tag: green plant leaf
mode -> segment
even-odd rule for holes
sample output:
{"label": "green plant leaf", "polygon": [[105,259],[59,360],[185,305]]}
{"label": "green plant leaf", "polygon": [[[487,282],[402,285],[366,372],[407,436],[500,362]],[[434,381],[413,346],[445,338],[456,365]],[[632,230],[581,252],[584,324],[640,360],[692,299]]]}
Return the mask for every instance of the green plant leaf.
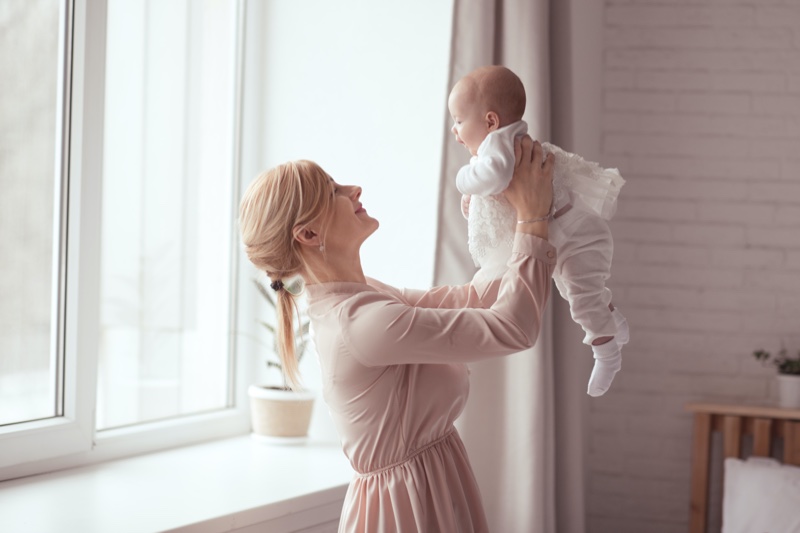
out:
{"label": "green plant leaf", "polygon": [[276,303],[273,296],[261,282],[257,279],[253,279],[253,282],[256,286],[258,291],[261,295],[270,305],[274,309],[276,309]]}
{"label": "green plant leaf", "polygon": [[276,335],[276,331],[275,327],[268,323],[264,321],[259,321],[260,326],[261,325],[269,331],[274,335]]}
{"label": "green plant leaf", "polygon": [[800,350],[796,358],[788,357],[786,348],[782,348],[774,358],[771,353],[761,349],[754,351],[753,355],[755,358],[763,363],[770,363],[776,367],[778,373],[790,375],[800,375]]}

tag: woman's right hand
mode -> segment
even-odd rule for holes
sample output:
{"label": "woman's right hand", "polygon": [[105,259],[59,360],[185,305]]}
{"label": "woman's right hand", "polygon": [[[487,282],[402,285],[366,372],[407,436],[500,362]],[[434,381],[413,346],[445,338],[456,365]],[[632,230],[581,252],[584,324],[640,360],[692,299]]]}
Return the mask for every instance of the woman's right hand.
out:
{"label": "woman's right hand", "polygon": [[544,159],[541,144],[527,136],[515,139],[515,166],[512,179],[508,187],[504,193],[506,198],[516,210],[518,221],[516,231],[534,234],[543,238],[547,238],[547,216],[550,212],[553,199],[553,189],[552,185],[554,157],[551,153]]}

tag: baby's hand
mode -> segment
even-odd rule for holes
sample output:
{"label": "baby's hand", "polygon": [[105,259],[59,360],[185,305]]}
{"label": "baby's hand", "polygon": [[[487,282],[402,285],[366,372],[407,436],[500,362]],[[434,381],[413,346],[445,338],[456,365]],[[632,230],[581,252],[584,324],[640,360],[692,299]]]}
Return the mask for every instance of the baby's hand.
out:
{"label": "baby's hand", "polygon": [[462,195],[461,202],[461,211],[463,216],[467,219],[469,218],[469,208],[471,197],[470,195]]}

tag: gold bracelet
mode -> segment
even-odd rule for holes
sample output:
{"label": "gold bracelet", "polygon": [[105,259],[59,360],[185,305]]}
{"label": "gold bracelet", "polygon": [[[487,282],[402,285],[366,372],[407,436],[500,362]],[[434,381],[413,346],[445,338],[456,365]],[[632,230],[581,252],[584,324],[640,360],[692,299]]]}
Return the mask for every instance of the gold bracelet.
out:
{"label": "gold bracelet", "polygon": [[544,216],[528,220],[517,220],[517,224],[525,224],[539,222],[544,221],[550,219],[554,215],[555,209],[554,204],[551,204],[550,211]]}
{"label": "gold bracelet", "polygon": [[518,219],[517,224],[525,224],[539,222],[549,219],[549,214],[542,217],[537,218],[528,220],[519,220]]}

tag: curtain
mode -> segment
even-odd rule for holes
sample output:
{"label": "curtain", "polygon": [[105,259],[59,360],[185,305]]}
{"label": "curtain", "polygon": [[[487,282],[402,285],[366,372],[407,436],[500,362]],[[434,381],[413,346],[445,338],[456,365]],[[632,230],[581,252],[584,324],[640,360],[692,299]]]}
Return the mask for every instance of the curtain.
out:
{"label": "curtain", "polygon": [[[471,397],[458,424],[478,480],[492,531],[555,533],[554,428],[552,337],[551,313],[548,309],[537,344],[530,350],[505,358],[471,365]],[[523,81],[527,95],[526,119],[532,137],[547,141],[550,132],[549,89],[548,0],[454,0],[449,87],[474,68],[490,64],[501,64],[513,70]],[[454,186],[457,169],[469,161],[469,154],[454,139],[450,131],[452,123],[449,113],[445,113],[445,137],[440,183],[438,232],[434,284],[459,284],[470,280],[475,270],[467,249],[466,222],[460,212],[460,195]]]}

